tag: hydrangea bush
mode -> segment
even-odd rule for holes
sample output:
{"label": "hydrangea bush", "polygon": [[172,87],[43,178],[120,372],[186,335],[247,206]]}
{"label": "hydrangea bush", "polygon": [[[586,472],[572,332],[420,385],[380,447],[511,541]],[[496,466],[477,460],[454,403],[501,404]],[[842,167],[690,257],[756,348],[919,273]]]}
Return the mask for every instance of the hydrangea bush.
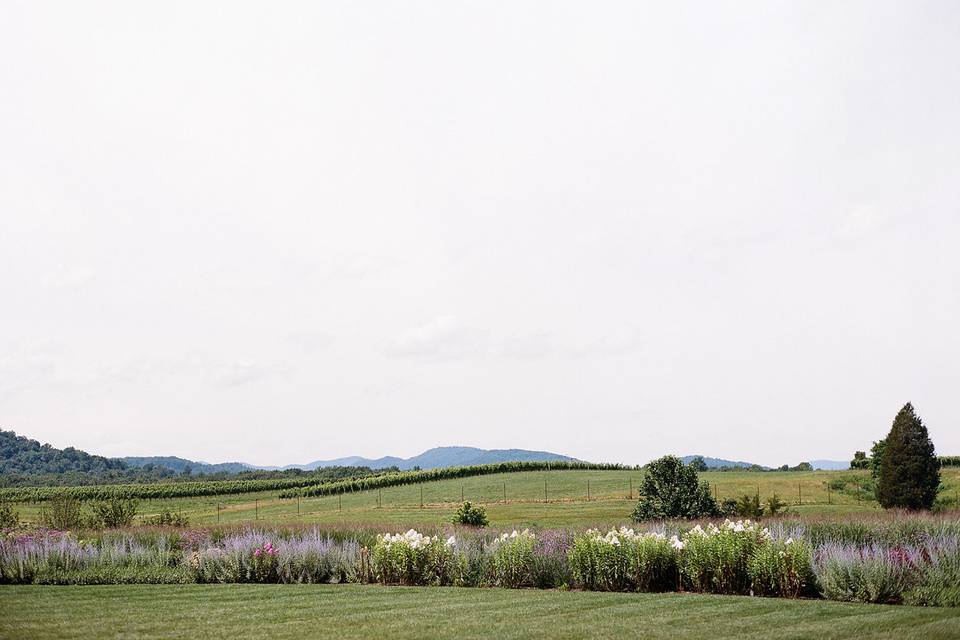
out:
{"label": "hydrangea bush", "polygon": [[450,584],[454,581],[455,573],[453,547],[456,541],[453,536],[443,540],[438,536],[428,536],[411,529],[402,534],[385,534],[377,537],[377,542],[371,553],[372,567],[376,579],[383,584],[422,585],[439,585]]}
{"label": "hydrangea bush", "polygon": [[669,539],[661,532],[636,533],[633,529],[622,527],[608,531],[605,535],[594,528],[575,538],[569,557],[573,576],[577,584],[585,589],[611,591],[663,591],[676,589],[678,585],[677,556],[679,541],[675,536]]}

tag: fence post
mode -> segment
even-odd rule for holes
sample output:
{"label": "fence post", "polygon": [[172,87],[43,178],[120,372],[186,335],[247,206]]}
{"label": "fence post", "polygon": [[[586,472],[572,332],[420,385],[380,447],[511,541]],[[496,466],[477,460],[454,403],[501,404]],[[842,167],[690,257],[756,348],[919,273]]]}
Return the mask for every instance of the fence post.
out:
{"label": "fence post", "polygon": [[378,505],[377,507],[378,509],[382,507],[382,489],[378,488]]}
{"label": "fence post", "polygon": [[590,486],[590,482],[588,478],[587,483],[587,498],[589,502],[591,498]]}
{"label": "fence post", "polygon": [[547,497],[547,481],[545,477],[544,482],[544,502],[546,503],[548,498]]}
{"label": "fence post", "polygon": [[802,482],[798,481],[798,499],[799,505],[802,505],[802,494],[801,483]]}
{"label": "fence post", "polygon": [[258,520],[259,505],[259,501],[257,498],[255,501],[255,519]]}
{"label": "fence post", "polygon": [[632,477],[630,477],[629,480],[629,491],[630,489],[629,495],[629,499],[632,500],[633,498],[633,486]]}
{"label": "fence post", "polygon": [[301,513],[300,496],[298,493],[297,498],[297,516],[300,517]]}
{"label": "fence post", "polygon": [[342,511],[342,492],[338,494],[338,511]]}
{"label": "fence post", "polygon": [[221,507],[219,501],[217,504],[217,524],[220,524],[221,519],[220,518],[220,511]]}
{"label": "fence post", "polygon": [[461,484],[461,503],[465,502],[464,501],[464,486],[465,485]]}
{"label": "fence post", "polygon": [[423,494],[423,486],[421,483],[420,490],[420,507],[422,510],[424,505]]}
{"label": "fence post", "polygon": [[505,504],[506,500],[506,484],[504,480],[503,485],[503,501]]}

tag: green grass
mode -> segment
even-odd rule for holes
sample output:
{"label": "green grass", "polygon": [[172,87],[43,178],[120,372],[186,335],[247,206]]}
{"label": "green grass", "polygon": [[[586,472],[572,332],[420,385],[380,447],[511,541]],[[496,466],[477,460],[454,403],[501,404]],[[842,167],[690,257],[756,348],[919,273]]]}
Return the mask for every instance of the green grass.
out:
{"label": "green grass", "polygon": [[[377,526],[410,526],[437,525],[449,522],[462,497],[485,505],[492,526],[590,526],[626,522],[633,509],[642,472],[623,470],[567,470],[509,473],[430,482],[334,496],[301,499],[299,516],[296,499],[279,499],[277,491],[229,496],[140,501],[140,514],[149,515],[165,510],[185,513],[194,525],[206,525],[218,523],[217,504],[221,507],[219,517],[221,523],[260,521],[271,525],[296,522]],[[858,500],[856,493],[827,492],[828,481],[840,477],[867,480],[869,472],[706,472],[700,477],[709,483],[720,499],[758,493],[764,500],[775,493],[790,505],[791,512],[800,515],[831,515],[838,516],[875,512],[880,508],[866,493]],[[960,468],[943,469],[945,495],[953,499],[960,491]],[[22,519],[37,521],[40,505],[18,505]],[[544,481],[548,492],[544,502]],[[629,498],[632,481],[633,499]]]}
{"label": "green grass", "polygon": [[522,590],[384,587],[347,585],[208,585],[152,586],[141,585],[89,587],[0,586],[0,638],[25,640],[39,638],[231,638],[382,638],[400,640],[411,638],[508,639],[515,638],[742,638],[746,639],[875,638],[935,640],[960,637],[960,610],[848,604],[832,602],[673,594],[656,595]]}

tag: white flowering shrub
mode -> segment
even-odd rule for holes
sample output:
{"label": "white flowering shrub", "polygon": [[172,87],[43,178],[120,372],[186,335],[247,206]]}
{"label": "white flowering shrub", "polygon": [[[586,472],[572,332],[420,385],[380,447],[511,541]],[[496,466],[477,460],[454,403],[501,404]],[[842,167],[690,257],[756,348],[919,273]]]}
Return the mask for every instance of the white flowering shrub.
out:
{"label": "white flowering shrub", "polygon": [[698,525],[683,535],[681,540],[680,569],[685,586],[696,591],[729,594],[749,594],[751,580],[748,568],[749,562],[756,549],[770,540],[769,530],[750,520],[731,521],[727,519],[720,527],[709,523],[705,529]]}
{"label": "white flowering shrub", "polygon": [[376,580],[384,584],[419,585],[441,585],[453,583],[455,571],[455,557],[453,551],[456,539],[452,536],[445,540],[438,536],[426,536],[412,529],[402,534],[385,534],[377,537],[377,541],[371,552],[372,569]]}
{"label": "white flowering shrub", "polygon": [[757,546],[748,563],[748,568],[753,594],[765,596],[778,596],[795,598],[811,592],[815,582],[812,563],[812,556],[809,544],[801,539],[788,538],[784,540],[769,540]]}
{"label": "white flowering shrub", "polygon": [[662,591],[675,590],[678,586],[678,546],[682,544],[676,537],[670,539],[658,532],[636,533],[633,529],[622,527],[604,533],[592,529],[575,538],[569,556],[571,568],[575,582],[584,589],[608,591]]}
{"label": "white flowering shrub", "polygon": [[491,567],[494,585],[511,588],[534,586],[534,547],[536,540],[535,535],[526,528],[521,532],[504,533],[494,539],[491,545],[493,551]]}

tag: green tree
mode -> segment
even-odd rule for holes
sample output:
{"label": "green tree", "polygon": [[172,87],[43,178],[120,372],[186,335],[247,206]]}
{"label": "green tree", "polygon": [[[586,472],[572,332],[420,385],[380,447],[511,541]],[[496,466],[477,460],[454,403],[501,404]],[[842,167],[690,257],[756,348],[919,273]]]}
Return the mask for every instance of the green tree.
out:
{"label": "green tree", "polygon": [[906,403],[897,415],[886,439],[883,451],[877,493],[880,504],[885,508],[928,509],[933,505],[940,484],[939,461],[936,457],[934,446],[926,428],[910,403]]}
{"label": "green tree", "polygon": [[687,465],[694,469],[698,472],[705,472],[709,469],[703,457],[704,456],[694,456]]}
{"label": "green tree", "polygon": [[647,467],[640,488],[640,499],[633,513],[634,520],[638,521],[672,518],[698,518],[719,515],[719,509],[706,482],[700,482],[695,468],[686,465],[676,456],[665,456],[651,462]]}
{"label": "green tree", "polygon": [[869,468],[870,462],[866,455],[865,451],[856,451],[853,458],[850,463],[850,469],[865,469]]}
{"label": "green tree", "polygon": [[887,442],[887,438],[874,442],[871,448],[870,467],[874,478],[879,478],[883,457]]}

